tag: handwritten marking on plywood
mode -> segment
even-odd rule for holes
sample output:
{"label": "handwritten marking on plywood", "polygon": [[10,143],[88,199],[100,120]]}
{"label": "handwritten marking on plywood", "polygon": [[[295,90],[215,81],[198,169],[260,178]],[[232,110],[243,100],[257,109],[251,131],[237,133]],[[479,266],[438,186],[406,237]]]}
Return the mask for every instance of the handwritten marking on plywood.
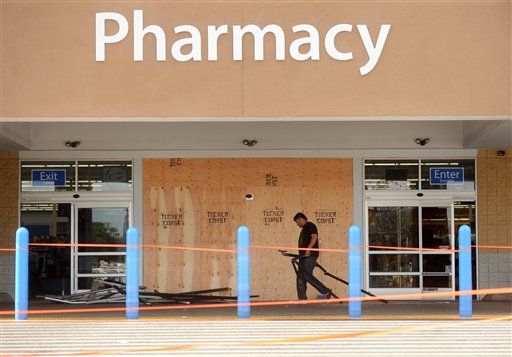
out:
{"label": "handwritten marking on plywood", "polygon": [[[158,282],[158,287],[162,287],[165,289],[167,286],[167,275],[169,259],[168,259],[168,251],[165,249],[159,249],[157,258],[158,264],[157,272]],[[169,244],[169,235],[171,230],[167,229],[169,227],[163,224],[158,226],[157,243],[159,245],[164,246]],[[162,212],[166,212],[167,215],[168,209],[166,204],[165,195],[165,191],[162,189],[157,189],[158,196],[157,197],[157,206],[161,218]]]}

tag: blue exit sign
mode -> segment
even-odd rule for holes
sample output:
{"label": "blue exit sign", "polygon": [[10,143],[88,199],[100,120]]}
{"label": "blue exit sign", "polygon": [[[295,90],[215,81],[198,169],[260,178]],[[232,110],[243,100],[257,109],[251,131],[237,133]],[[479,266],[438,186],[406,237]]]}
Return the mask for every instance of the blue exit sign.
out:
{"label": "blue exit sign", "polygon": [[65,186],[66,176],[66,170],[32,170],[32,184],[35,186]]}
{"label": "blue exit sign", "polygon": [[430,185],[439,185],[451,183],[454,184],[464,184],[464,168],[459,167],[455,168],[444,168],[430,168]]}

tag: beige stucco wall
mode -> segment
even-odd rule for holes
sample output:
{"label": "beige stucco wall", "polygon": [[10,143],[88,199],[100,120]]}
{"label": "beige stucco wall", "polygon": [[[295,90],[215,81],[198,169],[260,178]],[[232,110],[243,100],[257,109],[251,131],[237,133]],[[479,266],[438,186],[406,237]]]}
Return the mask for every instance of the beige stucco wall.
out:
{"label": "beige stucco wall", "polygon": [[[0,248],[5,249],[10,249],[15,248],[15,234],[18,227],[19,199],[19,160],[17,152],[12,152],[0,151]],[[14,297],[14,257],[15,255],[13,251],[0,251],[0,293],[6,293]],[[1,302],[3,298],[0,297]]]}
{"label": "beige stucco wall", "polygon": [[512,255],[511,250],[503,247],[512,247],[512,148],[508,148],[504,157],[497,156],[498,149],[479,150],[477,159],[478,181],[477,209],[478,213],[478,245],[484,245],[501,247],[503,248],[483,248],[479,250],[479,282],[480,288],[489,288],[508,287],[512,286]]}
{"label": "beige stucco wall", "polygon": [[[3,117],[271,117],[429,116],[494,116],[511,115],[511,5],[510,1],[328,1],[136,1],[128,2],[42,1],[3,1],[1,9],[2,32],[1,100]],[[320,60],[300,62],[291,59],[288,53],[285,61],[275,61],[273,35],[266,36],[265,61],[254,62],[251,35],[244,38],[244,60],[237,62],[232,59],[232,25],[256,24],[262,27],[274,23],[282,27],[286,37],[286,51],[291,42],[305,34],[293,34],[292,26],[303,23],[314,25],[320,32]],[[120,43],[107,46],[106,62],[95,62],[95,13],[104,11],[119,12],[129,20],[130,28],[127,38]],[[144,9],[144,25],[158,25],[166,31],[168,55],[165,62],[155,61],[155,42],[151,34],[145,38],[144,62],[133,62],[132,17],[135,9]],[[203,35],[203,61],[178,63],[169,54],[171,44],[184,35],[174,35],[173,27],[186,24],[196,26]],[[391,29],[378,63],[368,75],[361,76],[358,69],[369,60],[356,28],[356,24],[367,24],[374,43],[381,24],[391,24]],[[342,23],[354,25],[352,32],[339,35],[335,43],[341,51],[353,51],[354,59],[349,61],[336,61],[327,56],[322,40],[330,27]],[[219,61],[206,61],[206,26],[227,24],[231,31],[219,40]],[[115,25],[108,29],[115,33]]]}
{"label": "beige stucco wall", "polygon": [[0,238],[0,248],[14,248],[15,244],[15,240],[14,238],[18,223],[19,182],[19,160],[17,152],[12,152],[0,151]]}

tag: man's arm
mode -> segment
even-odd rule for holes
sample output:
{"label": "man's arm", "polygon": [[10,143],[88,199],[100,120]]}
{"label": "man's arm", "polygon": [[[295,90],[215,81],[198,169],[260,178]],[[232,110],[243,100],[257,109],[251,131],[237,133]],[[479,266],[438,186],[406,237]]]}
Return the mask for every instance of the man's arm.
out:
{"label": "man's arm", "polygon": [[[307,248],[311,248],[314,246],[318,239],[318,234],[314,233],[310,235],[312,236],[311,237],[310,242]],[[305,256],[310,256],[310,250],[308,249],[305,252]]]}

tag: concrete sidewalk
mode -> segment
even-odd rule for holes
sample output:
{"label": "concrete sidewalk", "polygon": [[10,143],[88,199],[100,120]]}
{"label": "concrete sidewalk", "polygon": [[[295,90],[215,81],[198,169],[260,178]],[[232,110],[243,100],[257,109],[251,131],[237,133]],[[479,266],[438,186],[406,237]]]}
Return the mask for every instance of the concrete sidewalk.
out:
{"label": "concrete sidewalk", "polygon": [[71,356],[82,355],[193,356],[213,357],[236,356],[294,357],[301,356],[393,357],[458,356],[510,356],[512,352],[510,340],[512,333],[511,320],[488,320],[466,319],[434,321],[416,320],[269,320],[243,319],[221,320],[171,320],[167,319],[153,320],[78,320],[63,319],[55,320],[1,321],[1,335],[0,354],[22,356]]}

